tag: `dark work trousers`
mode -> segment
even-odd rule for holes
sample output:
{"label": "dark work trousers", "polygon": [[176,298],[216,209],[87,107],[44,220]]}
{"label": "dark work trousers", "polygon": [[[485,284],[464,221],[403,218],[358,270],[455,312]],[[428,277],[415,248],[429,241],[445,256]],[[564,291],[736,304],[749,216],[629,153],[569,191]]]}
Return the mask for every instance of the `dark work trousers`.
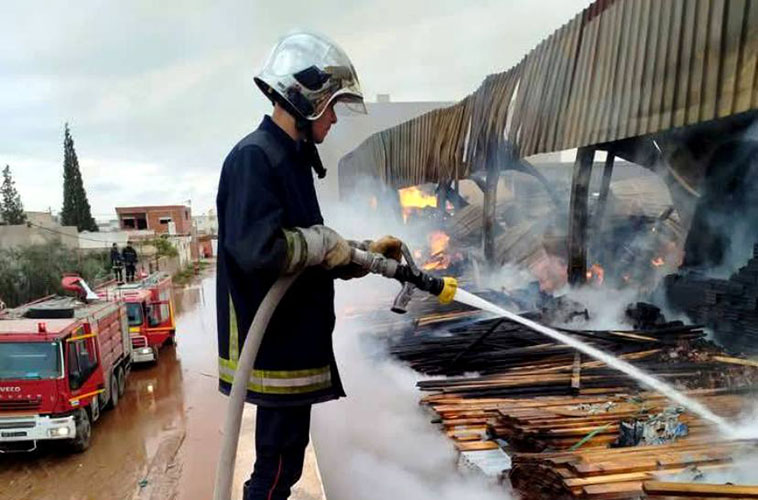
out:
{"label": "dark work trousers", "polygon": [[292,407],[257,407],[255,439],[256,457],[253,474],[244,486],[243,500],[284,500],[289,497],[291,488],[298,480],[302,474],[305,450],[309,440],[309,434],[311,405]]}
{"label": "dark work trousers", "polygon": [[126,264],[126,281],[128,282],[132,282],[134,281],[135,273],[135,265],[133,264]]}
{"label": "dark work trousers", "polygon": [[123,266],[121,265],[115,265],[114,264],[113,269],[115,275],[115,279],[119,282],[123,282]]}

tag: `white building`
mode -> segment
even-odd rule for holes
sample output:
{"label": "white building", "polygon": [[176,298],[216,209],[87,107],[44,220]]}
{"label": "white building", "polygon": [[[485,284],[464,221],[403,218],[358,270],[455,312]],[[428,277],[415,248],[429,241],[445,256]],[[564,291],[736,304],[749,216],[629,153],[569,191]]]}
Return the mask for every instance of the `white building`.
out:
{"label": "white building", "polygon": [[202,215],[193,216],[193,223],[194,223],[198,234],[207,234],[214,235],[218,234],[218,222],[215,209],[212,208]]}

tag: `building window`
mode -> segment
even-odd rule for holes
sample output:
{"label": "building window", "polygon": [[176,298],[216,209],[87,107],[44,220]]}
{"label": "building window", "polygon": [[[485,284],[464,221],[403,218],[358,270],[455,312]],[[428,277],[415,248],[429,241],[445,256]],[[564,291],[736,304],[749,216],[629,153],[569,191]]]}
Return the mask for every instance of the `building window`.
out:
{"label": "building window", "polygon": [[184,211],[185,219],[186,220],[190,219],[189,218],[189,215],[187,210]]}
{"label": "building window", "polygon": [[147,229],[147,222],[145,214],[128,214],[120,217],[121,225],[122,228],[128,230],[140,230]]}
{"label": "building window", "polygon": [[159,223],[162,224],[168,224],[168,223],[172,222],[172,218],[170,217],[160,217],[159,219]]}

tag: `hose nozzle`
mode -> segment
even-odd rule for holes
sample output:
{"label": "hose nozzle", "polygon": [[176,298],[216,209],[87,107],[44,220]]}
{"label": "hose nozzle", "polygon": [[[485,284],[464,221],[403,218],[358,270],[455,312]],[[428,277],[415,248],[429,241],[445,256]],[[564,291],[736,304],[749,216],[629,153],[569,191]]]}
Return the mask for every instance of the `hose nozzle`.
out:
{"label": "hose nozzle", "polygon": [[403,284],[403,287],[393,303],[392,312],[405,313],[415,288],[439,297],[440,303],[447,304],[453,300],[457,287],[457,279],[450,277],[440,278],[424,272],[417,268],[407,248],[403,244],[403,254],[407,264],[402,264],[392,259],[387,258],[380,254],[373,253],[356,248],[352,248],[352,261],[371,273],[379,274],[386,277],[395,279]]}
{"label": "hose nozzle", "polygon": [[438,299],[441,304],[449,304],[454,300],[458,286],[458,283],[456,279],[452,277],[446,277],[442,278],[444,285],[442,291],[438,294]]}

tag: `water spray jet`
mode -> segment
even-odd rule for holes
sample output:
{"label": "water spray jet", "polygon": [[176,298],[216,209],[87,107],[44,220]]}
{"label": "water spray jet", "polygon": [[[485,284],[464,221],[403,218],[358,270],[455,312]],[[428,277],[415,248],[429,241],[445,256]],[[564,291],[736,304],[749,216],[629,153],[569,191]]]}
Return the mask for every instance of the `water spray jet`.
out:
{"label": "water spray jet", "polygon": [[723,418],[717,415],[701,403],[689,397],[662,381],[641,370],[624,360],[615,357],[573,337],[503,309],[496,305],[462,289],[458,288],[453,300],[516,322],[574,348],[579,351],[613,368],[622,372],[646,386],[662,394],[670,400],[679,404],[700,417],[716,425],[720,432],[727,436],[738,436],[738,430]]}
{"label": "water spray jet", "polygon": [[448,303],[453,300],[516,322],[573,348],[611,367],[624,373],[647,387],[656,391],[704,419],[716,425],[721,433],[728,436],[739,436],[739,431],[723,418],[717,415],[701,403],[687,396],[668,384],[652,376],[624,360],[615,357],[571,336],[515,314],[458,287],[455,278],[439,278],[420,271],[414,264],[411,254],[404,244],[403,253],[407,263],[402,264],[378,254],[353,249],[353,261],[369,272],[396,279],[403,284],[403,288],[397,297],[393,306],[392,311],[403,313],[414,289],[418,288],[439,297],[441,303]]}

